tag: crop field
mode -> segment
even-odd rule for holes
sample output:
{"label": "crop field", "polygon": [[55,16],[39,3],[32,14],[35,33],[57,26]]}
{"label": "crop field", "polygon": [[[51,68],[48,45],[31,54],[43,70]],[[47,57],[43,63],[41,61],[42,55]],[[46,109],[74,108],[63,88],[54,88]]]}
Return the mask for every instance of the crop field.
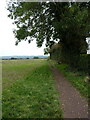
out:
{"label": "crop field", "polygon": [[32,59],[27,60],[21,59],[23,60],[3,60],[2,63],[2,79],[3,83],[2,88],[3,86],[2,93],[2,114],[3,118],[62,118],[62,112],[60,108],[60,104],[58,99],[59,97],[57,90],[56,90],[52,72],[50,70],[49,65],[47,60],[43,59]]}

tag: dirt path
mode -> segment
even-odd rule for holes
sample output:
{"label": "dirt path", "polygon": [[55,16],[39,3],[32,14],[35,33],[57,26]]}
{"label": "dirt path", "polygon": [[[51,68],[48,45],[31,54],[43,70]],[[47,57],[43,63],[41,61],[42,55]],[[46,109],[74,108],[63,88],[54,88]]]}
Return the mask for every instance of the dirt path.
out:
{"label": "dirt path", "polygon": [[59,71],[58,69],[53,66],[54,67],[51,67],[52,72],[53,70],[54,77],[56,81],[56,86],[60,94],[60,98],[61,106],[63,110],[64,116],[64,118],[88,118],[88,103],[86,99],[82,97],[81,96],[79,92],[68,82],[70,81],[67,81],[64,77]]}

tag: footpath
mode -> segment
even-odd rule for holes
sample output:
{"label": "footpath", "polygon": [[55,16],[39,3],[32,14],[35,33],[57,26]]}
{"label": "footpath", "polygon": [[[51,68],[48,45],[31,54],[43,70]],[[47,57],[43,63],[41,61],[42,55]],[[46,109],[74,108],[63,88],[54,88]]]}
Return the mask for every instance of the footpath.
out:
{"label": "footpath", "polygon": [[84,118],[84,120],[88,118],[88,103],[86,99],[80,95],[80,93],[73,87],[69,81],[65,79],[63,75],[62,75],[58,69],[53,66],[51,66],[51,69],[54,75],[55,80],[57,89],[59,91],[60,95],[60,101],[62,109],[64,114],[64,118]]}

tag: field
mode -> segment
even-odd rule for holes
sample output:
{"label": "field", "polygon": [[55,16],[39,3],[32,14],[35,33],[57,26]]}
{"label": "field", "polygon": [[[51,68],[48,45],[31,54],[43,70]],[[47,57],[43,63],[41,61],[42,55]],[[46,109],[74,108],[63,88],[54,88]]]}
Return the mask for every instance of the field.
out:
{"label": "field", "polygon": [[2,65],[3,75],[2,73],[3,86],[2,101],[3,99],[2,108],[3,108],[2,111],[3,118],[61,118],[62,116],[62,112],[60,108],[60,104],[58,99],[59,97],[57,90],[56,90],[54,81],[52,73],[50,70],[47,60],[42,59],[38,59],[36,60],[4,60],[2,61]]}

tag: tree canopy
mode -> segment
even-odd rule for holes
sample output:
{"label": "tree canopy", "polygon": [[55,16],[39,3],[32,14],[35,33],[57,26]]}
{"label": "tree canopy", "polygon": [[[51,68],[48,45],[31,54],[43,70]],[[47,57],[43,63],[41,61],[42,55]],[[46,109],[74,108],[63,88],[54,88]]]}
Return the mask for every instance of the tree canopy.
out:
{"label": "tree canopy", "polygon": [[89,36],[90,26],[90,2],[86,2],[82,3],[78,2],[12,2],[8,4],[8,9],[10,12],[9,17],[12,19],[14,19],[14,24],[16,24],[17,28],[18,29],[14,30],[15,37],[17,38],[16,45],[22,40],[28,40],[29,44],[34,38],[36,38],[37,46],[40,47],[41,47],[44,41],[46,42],[46,47],[52,48],[51,47],[57,40],[62,46],[62,53],[67,55],[70,56],[74,54],[80,55],[78,54],[85,52],[87,48],[86,39],[87,36]]}

